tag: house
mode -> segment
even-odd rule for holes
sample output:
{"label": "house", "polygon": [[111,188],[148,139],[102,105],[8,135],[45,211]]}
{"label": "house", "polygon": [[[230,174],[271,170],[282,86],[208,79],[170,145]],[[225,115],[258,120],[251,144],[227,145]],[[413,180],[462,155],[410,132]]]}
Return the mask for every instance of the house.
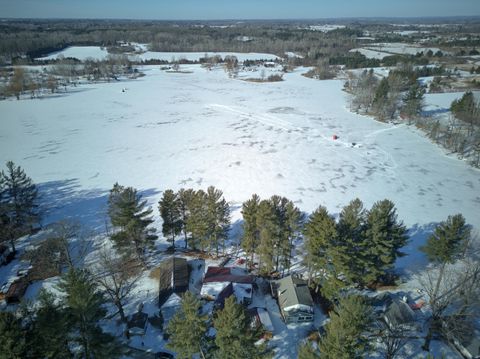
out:
{"label": "house", "polygon": [[204,276],[202,288],[200,293],[203,298],[209,300],[213,300],[217,306],[223,307],[223,301],[233,294],[237,299],[238,302],[248,305],[251,301],[252,297],[254,277],[245,273],[244,269],[233,267],[208,267]]}
{"label": "house", "polygon": [[180,294],[185,292],[188,290],[189,280],[189,272],[187,260],[183,258],[175,257],[171,257],[160,264],[159,268],[160,272],[159,277],[159,306],[160,308],[173,293]]}
{"label": "house", "polygon": [[283,317],[286,323],[307,322],[313,321],[314,317],[314,309],[313,300],[306,281],[296,276],[290,275],[279,280],[272,281],[272,291],[278,299],[278,303]]}

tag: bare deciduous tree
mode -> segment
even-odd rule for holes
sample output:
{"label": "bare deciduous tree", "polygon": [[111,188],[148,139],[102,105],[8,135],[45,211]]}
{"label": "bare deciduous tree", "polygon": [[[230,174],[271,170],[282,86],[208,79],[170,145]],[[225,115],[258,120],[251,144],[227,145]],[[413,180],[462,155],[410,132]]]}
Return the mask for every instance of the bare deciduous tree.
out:
{"label": "bare deciduous tree", "polygon": [[94,267],[95,278],[101,289],[105,290],[108,300],[115,305],[118,311],[114,315],[119,314],[122,322],[127,324],[127,317],[124,308],[125,303],[131,294],[142,273],[140,269],[141,265],[137,262],[132,260],[127,260],[116,252],[113,248],[103,248],[100,252],[98,262]]}

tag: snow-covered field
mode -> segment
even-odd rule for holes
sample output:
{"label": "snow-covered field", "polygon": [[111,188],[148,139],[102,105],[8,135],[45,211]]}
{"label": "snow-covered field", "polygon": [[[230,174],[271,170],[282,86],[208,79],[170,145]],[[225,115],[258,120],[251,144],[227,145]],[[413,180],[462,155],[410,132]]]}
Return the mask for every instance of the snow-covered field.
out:
{"label": "snow-covered field", "polygon": [[[166,52],[144,51],[138,54],[126,53],[126,55],[132,60],[144,61],[153,60],[161,60],[168,61],[184,59],[191,61],[197,61],[206,55],[211,56],[218,55],[224,58],[228,55],[232,55],[237,57],[239,61],[252,60],[274,60],[278,58],[277,56],[270,54],[258,53],[254,53],[214,52],[207,53],[203,52]],[[62,56],[66,58],[71,57],[83,61],[87,59],[101,60],[106,59],[109,55],[106,49],[96,46],[73,46],[37,59],[38,60],[51,60],[56,59]],[[146,50],[145,45],[141,49]]]}
{"label": "snow-covered field", "polygon": [[352,48],[351,52],[357,51],[363,54],[368,58],[382,59],[387,56],[398,54],[403,55],[414,55],[422,51],[425,55],[430,49],[434,53],[441,51],[439,48],[431,47],[424,47],[418,46],[414,44],[398,43],[377,43],[375,44],[371,44],[363,48],[353,49]]}

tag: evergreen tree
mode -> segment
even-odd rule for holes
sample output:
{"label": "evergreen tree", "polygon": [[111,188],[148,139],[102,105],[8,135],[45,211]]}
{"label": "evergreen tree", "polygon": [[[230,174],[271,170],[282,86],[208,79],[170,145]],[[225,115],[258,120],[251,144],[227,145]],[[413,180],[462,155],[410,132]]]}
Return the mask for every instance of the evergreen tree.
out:
{"label": "evergreen tree", "polygon": [[167,347],[176,352],[178,359],[189,359],[194,355],[198,353],[204,353],[205,336],[207,329],[207,316],[200,315],[201,304],[197,298],[191,292],[187,291],[183,296],[180,310],[175,314],[168,324],[166,330],[169,336],[169,340]]}
{"label": "evergreen tree", "polygon": [[366,282],[379,280],[383,276],[392,269],[397,258],[404,255],[400,250],[406,244],[408,239],[406,227],[404,226],[402,221],[398,221],[395,206],[391,201],[385,199],[374,204],[368,214],[366,235],[368,243],[369,266],[366,270]]}
{"label": "evergreen tree", "polygon": [[310,342],[307,342],[299,346],[298,353],[298,359],[318,359],[321,357],[320,356],[317,350],[315,350]]}
{"label": "evergreen tree", "polygon": [[294,242],[298,237],[302,229],[304,220],[304,216],[302,212],[295,206],[293,202],[289,200],[286,206],[286,218],[285,229],[284,229],[286,238],[283,242],[282,251],[282,260],[281,262],[283,271],[287,270],[290,271],[291,262],[292,258],[292,253],[294,246]]}
{"label": "evergreen tree", "polygon": [[[304,261],[309,274],[309,284],[317,289],[322,285],[322,294],[327,294],[324,289],[329,286],[325,283],[329,281],[333,284],[339,284],[337,281],[337,272],[331,263],[331,254],[337,240],[338,235],[336,229],[335,219],[330,215],[325,207],[319,206],[312,214],[308,220],[304,228],[305,246],[305,254]],[[329,290],[331,293],[333,290]]]}
{"label": "evergreen tree", "polygon": [[243,235],[241,244],[243,249],[250,258],[250,263],[253,264],[254,260],[254,254],[259,244],[259,233],[260,231],[257,218],[257,215],[260,202],[260,198],[257,194],[253,194],[252,198],[243,203],[242,207],[243,227]]}
{"label": "evergreen tree", "polygon": [[186,190],[182,188],[178,192],[178,200],[180,216],[181,224],[181,231],[184,233],[185,247],[186,249],[188,245],[188,236],[187,225],[191,210],[192,201],[194,196],[194,192],[193,189],[188,189]]}
{"label": "evergreen tree", "polygon": [[244,307],[236,302],[235,296],[231,296],[225,300],[225,305],[223,309],[217,313],[217,317],[213,321],[216,332],[215,343],[218,348],[215,354],[216,358],[242,359],[246,358],[253,359],[262,357],[262,348],[255,346],[256,338],[250,326],[250,321],[249,317],[246,313]]}
{"label": "evergreen tree", "polygon": [[175,247],[175,236],[181,232],[182,226],[180,202],[177,195],[170,189],[165,191],[162,198],[159,203],[159,208],[160,214],[163,220],[162,229],[163,235],[171,241],[174,249]]}
{"label": "evergreen tree", "polygon": [[153,222],[151,208],[146,208],[147,201],[142,201],[142,196],[137,193],[137,190],[131,187],[124,187],[116,183],[110,192],[108,207],[108,211],[111,221],[114,226],[119,227],[120,231],[111,236],[117,247],[127,253],[133,247],[138,258],[143,262],[146,248],[152,246],[157,237],[155,234],[155,229],[149,227]]}
{"label": "evergreen tree", "polygon": [[262,200],[259,204],[257,217],[257,221],[259,230],[259,244],[257,249],[257,253],[259,258],[259,269],[262,274],[269,274],[274,270],[275,262],[275,245],[278,232],[276,224],[276,216],[271,204],[268,200]]}
{"label": "evergreen tree", "polygon": [[227,202],[223,197],[223,192],[210,185],[207,190],[205,198],[206,204],[206,217],[208,230],[207,235],[207,244],[211,252],[214,249],[217,257],[218,257],[220,245],[225,249],[225,242],[228,237],[228,233],[230,225],[230,210]]}
{"label": "evergreen tree", "polygon": [[337,265],[350,283],[356,283],[365,286],[364,279],[365,268],[368,267],[368,256],[367,258],[368,247],[365,236],[367,216],[367,212],[364,208],[362,201],[358,198],[353,200],[346,206],[342,210],[339,217],[339,221],[337,225],[338,237],[338,242],[336,247],[337,261]]}
{"label": "evergreen tree", "polygon": [[71,358],[72,354],[69,349],[68,343],[69,341],[69,325],[66,311],[59,304],[55,303],[55,297],[50,293],[42,289],[38,298],[39,305],[35,312],[35,317],[32,330],[31,339],[32,343],[31,348],[33,352],[33,357],[53,359]]}
{"label": "evergreen tree", "polygon": [[466,225],[464,217],[460,213],[449,217],[444,221],[437,225],[432,235],[428,239],[426,245],[421,248],[431,262],[438,263],[453,263],[463,251],[466,247],[471,235],[471,230],[470,226]]}
{"label": "evergreen tree", "polygon": [[106,311],[103,307],[105,300],[103,296],[98,290],[96,285],[90,274],[85,270],[80,270],[72,269],[63,276],[57,288],[66,295],[63,300],[63,305],[66,309],[68,314],[70,333],[74,342],[80,346],[85,359],[110,358],[120,357],[119,347],[114,337],[102,332],[98,324],[99,320],[105,317]]}
{"label": "evergreen tree", "polygon": [[377,88],[376,89],[372,105],[373,107],[375,112],[377,112],[380,116],[384,111],[385,106],[388,102],[388,97],[390,89],[389,82],[388,80],[385,76],[380,82]]}
{"label": "evergreen tree", "polygon": [[202,190],[199,190],[194,192],[189,205],[189,215],[186,224],[186,230],[191,233],[190,245],[194,250],[199,248],[203,251],[206,245],[208,232],[209,231],[207,215],[206,198],[207,194]]}
{"label": "evergreen tree", "polygon": [[0,359],[22,359],[26,357],[27,349],[25,338],[25,331],[22,327],[21,322],[12,312],[0,311]]}
{"label": "evergreen tree", "polygon": [[289,247],[290,242],[289,241],[287,230],[287,217],[286,210],[288,202],[289,202],[287,198],[274,195],[270,198],[269,202],[274,214],[273,220],[274,236],[274,251],[275,271],[279,271],[279,265],[281,258],[287,256],[289,257],[291,249]]}
{"label": "evergreen tree", "polygon": [[319,346],[322,359],[346,359],[363,358],[369,352],[369,338],[365,333],[371,325],[372,319],[371,310],[362,298],[357,296],[350,296],[345,298],[341,298],[338,304],[334,308],[330,315],[330,321],[326,326],[326,335],[322,337]]}
{"label": "evergreen tree", "polygon": [[450,109],[453,114],[460,120],[468,123],[472,126],[476,124],[479,125],[480,121],[478,113],[479,113],[479,105],[476,103],[474,95],[471,91],[467,91],[460,100],[454,100],[451,105]]}
{"label": "evergreen tree", "polygon": [[423,104],[425,92],[425,87],[418,82],[416,80],[415,83],[411,86],[406,94],[403,99],[403,104],[402,113],[406,115],[407,117],[411,118],[415,118],[421,114],[423,108]]}
{"label": "evergreen tree", "polygon": [[33,226],[39,222],[40,218],[37,202],[38,198],[38,191],[34,183],[26,174],[21,167],[17,166],[11,161],[6,163],[7,170],[0,173],[0,216],[2,227],[0,230],[1,240],[9,240],[15,253],[15,240],[21,236],[30,233]]}

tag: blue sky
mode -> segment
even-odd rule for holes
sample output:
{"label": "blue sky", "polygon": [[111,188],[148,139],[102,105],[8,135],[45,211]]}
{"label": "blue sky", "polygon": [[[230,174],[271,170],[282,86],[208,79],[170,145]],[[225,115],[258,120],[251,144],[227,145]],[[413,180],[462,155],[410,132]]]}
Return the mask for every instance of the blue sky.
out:
{"label": "blue sky", "polygon": [[295,0],[152,0],[0,0],[0,17],[11,17],[15,18],[28,17],[51,18],[117,18],[140,19],[163,19],[167,20],[192,19],[204,20],[219,19],[277,19],[310,18],[357,17],[408,17],[431,16],[480,16],[480,0]]}

